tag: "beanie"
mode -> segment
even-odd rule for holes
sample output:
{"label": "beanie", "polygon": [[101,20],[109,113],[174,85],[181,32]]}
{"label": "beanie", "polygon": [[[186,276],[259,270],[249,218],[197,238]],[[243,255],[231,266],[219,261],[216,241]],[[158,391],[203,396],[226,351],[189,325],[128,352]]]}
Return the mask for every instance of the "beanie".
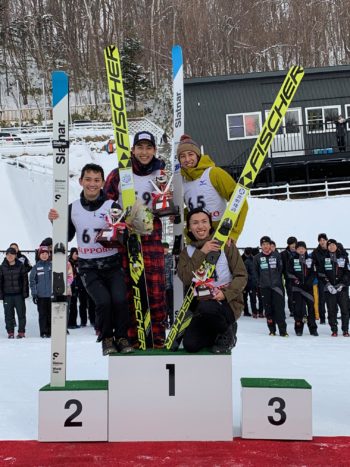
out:
{"label": "beanie", "polygon": [[49,254],[49,248],[46,246],[41,245],[39,248],[38,253],[39,255],[43,253],[44,253],[44,252]]}
{"label": "beanie", "polygon": [[263,236],[260,240],[260,245],[262,245],[262,243],[267,243],[271,244],[271,238],[268,236]]}
{"label": "beanie", "polygon": [[328,240],[328,238],[326,234],[324,233],[320,233],[318,236],[318,241],[320,241],[320,239]]}
{"label": "beanie", "polygon": [[290,245],[294,243],[297,243],[297,238],[293,236],[289,237],[288,237],[287,241],[287,245]]}
{"label": "beanie", "polygon": [[197,154],[200,159],[201,156],[201,152],[199,144],[192,140],[191,136],[185,134],[181,136],[181,137],[177,147],[177,158],[179,158],[180,154],[184,151],[192,151]]}
{"label": "beanie", "polygon": [[17,255],[17,252],[15,248],[11,247],[9,247],[6,251],[6,255],[8,254]]}
{"label": "beanie", "polygon": [[330,244],[334,244],[337,245],[337,241],[334,239],[329,239],[327,242],[327,248]]}
{"label": "beanie", "polygon": [[298,241],[296,244],[296,250],[298,247],[302,247],[306,249],[307,249],[306,244],[304,241]]}

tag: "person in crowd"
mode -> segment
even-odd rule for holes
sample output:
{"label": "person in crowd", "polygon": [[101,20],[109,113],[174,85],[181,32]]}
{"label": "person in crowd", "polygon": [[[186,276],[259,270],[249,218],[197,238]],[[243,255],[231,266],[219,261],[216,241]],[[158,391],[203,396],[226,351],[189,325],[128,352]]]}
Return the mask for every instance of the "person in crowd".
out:
{"label": "person in crowd", "polygon": [[51,337],[51,307],[52,285],[52,262],[50,258],[49,246],[40,246],[38,250],[38,260],[31,271],[29,280],[32,298],[34,303],[37,306],[38,314],[40,337],[47,338]]}
{"label": "person in crowd", "polygon": [[[151,317],[154,348],[163,348],[165,339],[166,319],[165,265],[164,260],[164,249],[162,245],[162,224],[160,218],[154,215],[153,232],[149,235],[142,235],[141,239]],[[142,131],[135,134],[131,153],[132,167],[135,189],[137,193],[137,198],[143,201],[145,205],[151,208],[152,204],[151,192],[155,191],[151,181],[160,176],[161,172],[165,167],[165,162],[156,157],[157,149],[155,138],[153,134],[147,131]],[[114,169],[107,177],[104,190],[108,199],[116,201],[122,206],[122,197],[119,186],[120,182],[119,169]],[[129,331],[129,336],[134,347],[138,347],[136,319],[134,310],[132,310],[132,326]],[[125,271],[129,269],[126,263],[124,263]],[[133,302],[130,296],[129,303]]]}
{"label": "person in crowd", "polygon": [[275,241],[271,240],[271,250],[272,252],[276,251],[276,245]]}
{"label": "person in crowd", "polygon": [[[80,198],[72,203],[69,207],[69,227],[68,238],[70,242],[76,234],[79,254],[78,264],[80,273],[84,286],[96,305],[96,314],[101,327],[102,349],[103,355],[108,355],[114,352],[129,353],[134,351],[128,340],[127,334],[129,323],[129,316],[126,287],[121,255],[116,247],[103,247],[95,241],[97,231],[106,227],[105,217],[114,202],[106,197],[102,189],[104,184],[104,172],[101,166],[91,163],[85,165],[82,169],[79,182],[83,189]],[[56,209],[50,209],[48,217],[53,222],[60,217]]]}
{"label": "person in crowd", "polygon": [[[327,254],[327,244],[328,238],[325,233],[320,233],[318,236],[318,245],[313,251],[312,256],[315,266],[316,270],[319,270],[322,266],[324,259]],[[321,325],[326,324],[326,314],[325,299],[324,282],[319,280],[317,276],[318,300],[318,307],[320,322]]]}
{"label": "person in crowd", "polygon": [[323,282],[325,298],[328,315],[328,322],[330,326],[333,338],[338,335],[337,308],[339,306],[341,314],[341,327],[344,337],[349,337],[349,262],[348,257],[337,248],[337,242],[334,238],[327,241],[327,252],[323,259],[317,263],[317,272],[319,281]]}
{"label": "person in crowd", "polygon": [[3,300],[5,319],[5,324],[9,339],[14,339],[15,310],[16,310],[18,321],[18,331],[17,338],[25,338],[26,316],[25,299],[29,296],[28,277],[24,264],[17,259],[17,250],[10,246],[6,251],[6,255],[0,267],[0,300]]}
{"label": "person in crowd", "polygon": [[168,326],[172,325],[174,321],[173,298],[173,255],[169,251],[169,243],[163,242],[164,253],[165,267],[165,278],[166,300],[167,316]]}
{"label": "person in crowd", "polygon": [[317,325],[315,319],[314,301],[313,292],[313,285],[316,274],[312,257],[308,255],[305,241],[298,241],[296,245],[296,256],[290,258],[287,267],[288,278],[292,285],[292,297],[294,304],[294,310],[295,332],[297,336],[302,336],[303,333],[304,323],[307,322],[310,334],[314,336],[318,336]]}
{"label": "person in crowd", "polygon": [[294,316],[294,305],[292,295],[292,284],[288,277],[287,268],[288,262],[289,264],[290,259],[296,257],[296,251],[295,251],[297,240],[295,236],[290,236],[287,240],[287,247],[281,252],[281,256],[283,267],[283,275],[285,283],[285,289],[287,294],[288,300],[288,307],[291,317]]}
{"label": "person in crowd", "polygon": [[17,243],[11,243],[9,247],[12,248],[14,248],[17,252],[17,258],[20,262],[24,264],[26,274],[27,273],[29,273],[32,268],[32,266],[27,256],[26,256],[21,252]]}
{"label": "person in crowd", "polygon": [[334,123],[336,127],[336,135],[338,148],[340,152],[345,152],[346,148],[346,138],[347,132],[346,125],[350,120],[350,118],[345,119],[342,115],[339,115],[337,119],[338,120],[333,120],[332,123]]}
{"label": "person in crowd", "polygon": [[247,273],[243,262],[234,242],[230,242],[230,246],[226,245],[216,264],[215,273],[212,280],[200,275],[200,267],[208,252],[216,252],[220,250],[218,242],[212,239],[214,231],[210,213],[202,208],[195,208],[187,214],[186,220],[188,233],[191,243],[180,253],[178,267],[178,274],[185,286],[190,286],[193,280],[195,284],[196,296],[192,305],[194,314],[190,324],[184,334],[183,344],[186,352],[197,352],[206,347],[210,348],[213,353],[217,354],[229,352],[236,344],[237,321],[240,316],[244,306],[243,293],[247,280]]}
{"label": "person in crowd", "polygon": [[[244,251],[245,261],[244,259],[244,264],[246,268],[248,276],[248,281],[243,293],[244,301],[244,316],[253,316],[253,318],[258,318],[257,299],[257,286],[254,271],[253,261],[252,248],[248,247]],[[250,305],[252,313],[249,312],[248,303],[248,296],[250,301]],[[243,254],[242,257],[243,260]]]}
{"label": "person in crowd", "polygon": [[[261,291],[259,286],[257,282],[256,284],[257,292],[257,300],[258,298],[257,307],[258,315],[256,316],[253,315],[253,318],[257,318],[259,317],[263,318],[265,317],[264,314],[263,302],[261,294]],[[260,251],[259,247],[254,247],[256,248],[252,248],[252,254],[253,260],[255,256],[258,255]],[[255,276],[255,271],[254,274]]]}
{"label": "person in crowd", "polygon": [[257,283],[260,288],[266,318],[269,331],[271,336],[276,336],[276,325],[278,328],[280,336],[287,337],[287,327],[284,308],[285,306],[284,291],[282,278],[283,266],[281,257],[279,253],[271,251],[271,239],[267,236],[263,236],[260,240],[261,252],[254,257],[254,270],[256,275]]}
{"label": "person in crowd", "polygon": [[[200,207],[207,210],[211,213],[214,229],[217,227],[227,204],[235,188],[236,183],[230,175],[224,170],[215,166],[215,164],[209,155],[202,155],[200,147],[189,135],[182,135],[177,147],[177,155],[181,168],[181,174],[183,178],[184,196],[184,200],[188,210]],[[237,220],[231,232],[230,237],[236,241],[242,231],[248,210],[248,203],[245,201]]]}

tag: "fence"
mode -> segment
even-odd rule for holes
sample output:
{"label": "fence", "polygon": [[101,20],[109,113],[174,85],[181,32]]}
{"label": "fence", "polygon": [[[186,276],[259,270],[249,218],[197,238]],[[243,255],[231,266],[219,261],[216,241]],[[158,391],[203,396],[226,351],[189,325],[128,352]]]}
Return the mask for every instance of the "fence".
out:
{"label": "fence", "polygon": [[308,184],[286,184],[275,186],[253,188],[250,193],[250,197],[261,198],[269,198],[286,200],[307,198],[312,197],[325,198],[338,195],[350,195],[350,180],[343,180],[345,181],[333,182],[324,181]]}

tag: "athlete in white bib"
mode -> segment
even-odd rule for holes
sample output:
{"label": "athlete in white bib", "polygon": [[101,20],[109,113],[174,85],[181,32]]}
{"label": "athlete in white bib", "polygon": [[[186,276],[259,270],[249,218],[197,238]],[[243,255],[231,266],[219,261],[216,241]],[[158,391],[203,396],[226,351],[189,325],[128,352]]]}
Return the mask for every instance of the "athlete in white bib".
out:
{"label": "athlete in white bib", "polygon": [[[232,177],[224,170],[215,166],[215,164],[208,155],[201,155],[201,151],[199,146],[189,135],[183,135],[181,138],[177,148],[177,154],[181,167],[181,174],[183,178],[184,190],[184,200],[189,212],[195,208],[202,208],[211,213],[214,228],[216,228],[225,210],[227,203],[233,192],[236,184]],[[230,235],[236,242],[243,228],[248,209],[247,201],[245,202]]]}
{"label": "athlete in white bib", "polygon": [[[94,301],[96,308],[96,325],[100,331],[103,355],[107,355],[117,351],[124,353],[132,352],[133,348],[129,343],[127,335],[129,324],[129,314],[127,298],[127,293],[121,255],[116,248],[106,248],[95,241],[97,233],[106,226],[105,216],[112,203],[105,195],[102,190],[104,182],[104,173],[103,168],[95,164],[88,164],[83,167],[79,181],[83,189],[80,198],[69,206],[69,215],[68,238],[70,242],[76,234],[79,253],[78,265],[82,281],[88,293]],[[51,209],[49,213],[49,219],[53,222],[59,217],[56,209]]]}
{"label": "athlete in white bib", "polygon": [[[244,306],[243,293],[247,280],[247,273],[241,257],[235,245],[232,241],[230,246],[225,247],[218,260],[213,278],[204,278],[201,284],[211,291],[209,299],[201,300],[199,296],[194,298],[191,305],[194,315],[184,334],[183,344],[186,351],[191,352],[197,352],[205,347],[209,347],[213,353],[225,353],[230,351],[234,346],[236,342],[237,321],[240,316]],[[220,250],[219,244],[212,239],[214,230],[210,214],[201,208],[194,208],[187,216],[187,224],[188,236],[191,240],[191,244],[182,251],[179,257],[178,274],[184,285],[189,286],[195,278],[202,263],[208,253]]]}

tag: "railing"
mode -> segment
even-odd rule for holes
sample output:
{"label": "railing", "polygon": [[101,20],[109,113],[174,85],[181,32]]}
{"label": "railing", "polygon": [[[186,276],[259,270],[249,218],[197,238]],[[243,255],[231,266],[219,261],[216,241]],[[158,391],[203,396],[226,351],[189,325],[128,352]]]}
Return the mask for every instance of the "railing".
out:
{"label": "railing", "polygon": [[331,196],[344,195],[350,195],[350,180],[346,180],[344,181],[332,182],[324,181],[308,184],[298,184],[294,185],[286,184],[274,186],[255,188],[251,189],[250,194],[251,197],[260,198],[287,199],[285,200],[297,199],[301,199],[310,197],[327,198]]}

